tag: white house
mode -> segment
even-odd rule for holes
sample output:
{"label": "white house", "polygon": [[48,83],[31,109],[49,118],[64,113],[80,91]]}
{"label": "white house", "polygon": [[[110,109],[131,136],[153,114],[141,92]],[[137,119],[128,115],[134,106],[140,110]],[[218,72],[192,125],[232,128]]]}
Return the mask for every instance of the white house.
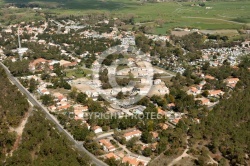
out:
{"label": "white house", "polygon": [[208,91],[209,93],[209,97],[217,97],[224,94],[224,92],[220,90],[210,90]]}
{"label": "white house", "polygon": [[135,131],[128,132],[124,134],[124,136],[126,140],[127,141],[133,138],[134,137],[139,137],[143,134],[142,133],[140,130],[133,130]]}
{"label": "white house", "polygon": [[94,133],[98,134],[96,133],[100,133],[103,132],[102,128],[99,126],[94,126],[93,128],[92,126],[92,131],[93,129]]}
{"label": "white house", "polygon": [[225,82],[228,84],[236,84],[239,80],[239,78],[228,78],[224,80],[226,81]]}

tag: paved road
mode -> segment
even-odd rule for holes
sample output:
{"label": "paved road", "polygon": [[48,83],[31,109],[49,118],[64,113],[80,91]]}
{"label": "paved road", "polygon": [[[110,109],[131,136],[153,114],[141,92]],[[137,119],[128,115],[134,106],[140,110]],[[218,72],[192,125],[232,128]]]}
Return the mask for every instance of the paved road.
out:
{"label": "paved road", "polygon": [[172,127],[173,128],[175,128],[175,126],[172,122],[171,124],[169,121],[165,123],[168,123],[166,124]]}
{"label": "paved road", "polygon": [[109,137],[110,137],[115,133],[112,131],[110,132],[101,134],[100,136],[99,134],[95,140],[99,141],[99,140]]}
{"label": "paved road", "polygon": [[109,166],[97,158],[83,147],[82,143],[75,140],[74,139],[72,135],[63,128],[63,126],[61,126],[56,118],[50,114],[48,110],[38,101],[36,99],[27,89],[23,87],[19,81],[14,77],[13,76],[5,65],[0,62],[0,65],[5,69],[6,73],[11,81],[11,82],[15,84],[22,93],[26,95],[28,99],[32,104],[32,105],[40,107],[42,111],[46,114],[46,118],[52,121],[56,126],[59,131],[64,133],[70,141],[74,143],[74,145],[78,150],[86,153],[91,159],[93,163],[94,164],[98,166]]}
{"label": "paved road", "polygon": [[119,143],[117,140],[113,139],[113,141],[115,141],[120,148],[122,148],[126,153],[127,151],[127,155],[134,157],[143,161],[147,163],[152,159],[149,157],[147,157],[133,153],[129,150],[128,150],[126,146]]}
{"label": "paved road", "polygon": [[50,21],[53,22],[58,26],[57,34],[59,34],[61,30],[61,27],[63,27],[63,23],[62,25],[60,22],[53,20]]}

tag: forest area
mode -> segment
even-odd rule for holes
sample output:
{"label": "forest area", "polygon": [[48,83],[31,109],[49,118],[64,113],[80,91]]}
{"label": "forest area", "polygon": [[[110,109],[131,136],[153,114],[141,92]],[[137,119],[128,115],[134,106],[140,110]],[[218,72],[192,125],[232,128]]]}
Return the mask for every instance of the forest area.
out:
{"label": "forest area", "polygon": [[22,138],[22,143],[20,147],[14,152],[12,157],[6,160],[7,165],[54,165],[52,166],[61,165],[90,165],[90,161],[88,157],[84,154],[77,152],[71,145],[67,138],[56,130],[52,123],[45,119],[45,115],[39,111],[35,111],[29,119],[24,131]]}
{"label": "forest area", "polygon": [[[250,115],[249,111],[250,107],[250,69],[249,71],[250,63],[250,59],[249,55],[244,57],[238,69],[233,69],[229,66],[223,66],[216,70],[212,69],[212,68],[207,71],[214,76],[219,79],[229,76],[234,76],[241,79],[236,86],[235,91],[226,94],[217,106],[213,108],[213,110],[207,113],[207,116],[200,116],[201,120],[201,123],[197,125],[192,125],[188,133],[191,137],[192,146],[191,151],[193,154],[197,153],[197,145],[201,145],[205,147],[209,150],[220,165],[226,165],[227,163],[231,165],[238,165],[236,164],[248,165],[249,163],[250,127]],[[206,161],[208,156],[203,154],[198,159],[200,165]]]}
{"label": "forest area", "polygon": [[[31,109],[28,102],[25,97],[19,91],[14,85],[12,85],[7,76],[2,68],[0,68],[0,112],[1,116],[0,121],[0,161],[1,165],[72,165],[90,165],[90,161],[88,157],[84,154],[77,152],[71,145],[71,144],[63,134],[59,133],[52,123],[45,119],[45,115],[40,111],[34,108],[26,124],[20,139],[14,130],[13,132],[9,129],[18,127],[28,111]],[[18,147],[15,147],[18,139],[19,139]]]}
{"label": "forest area", "polygon": [[10,127],[17,127],[28,110],[29,109],[29,105],[27,101],[24,96],[20,93],[16,87],[10,83],[5,72],[1,67],[0,70],[0,88],[1,86],[0,93],[0,145],[0,162],[2,163],[5,161],[6,157],[5,155],[10,152],[15,142],[17,136],[15,132],[9,132]]}

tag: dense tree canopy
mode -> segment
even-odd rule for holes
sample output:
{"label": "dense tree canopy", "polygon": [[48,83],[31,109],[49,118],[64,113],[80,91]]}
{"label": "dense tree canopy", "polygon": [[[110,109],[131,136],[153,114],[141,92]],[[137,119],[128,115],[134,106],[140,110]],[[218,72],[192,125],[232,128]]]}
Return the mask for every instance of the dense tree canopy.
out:
{"label": "dense tree canopy", "polygon": [[[71,147],[71,144],[63,134],[59,133],[55,127],[52,123],[45,119],[45,115],[44,115],[39,111],[33,111],[26,124],[22,134],[21,140],[15,131],[10,130],[10,128],[14,128],[18,126],[28,110],[31,109],[25,96],[21,94],[19,90],[15,86],[11,84],[4,70],[0,68],[0,117],[0,161],[1,165],[80,165],[90,165],[90,160],[85,154],[81,154]],[[8,154],[14,149],[12,156],[5,156]],[[18,144],[14,143],[19,140]]]}
{"label": "dense tree canopy", "polygon": [[[249,102],[250,104],[250,71],[246,67],[250,66],[249,57],[244,57],[243,61],[242,61],[238,70],[234,71],[236,77],[240,78],[240,80],[237,84],[235,90],[229,98],[223,98],[220,102],[212,111],[208,113],[208,116],[204,116],[201,121],[201,124],[195,125],[190,128],[190,133],[193,138],[197,140],[204,140],[208,141],[207,146],[212,153],[221,153],[223,157],[229,160],[231,165],[241,164],[245,164],[245,155],[250,153],[249,151],[250,139],[250,111],[249,113],[250,107]],[[220,70],[219,74],[224,74],[224,70]]]}
{"label": "dense tree canopy", "polygon": [[19,148],[14,152],[12,157],[7,159],[7,165],[59,165],[89,165],[90,161],[88,157],[84,154],[79,153],[71,147],[70,143],[64,135],[58,132],[48,120],[45,120],[45,116],[39,111],[35,111],[33,115],[29,117],[28,122],[25,127],[24,132],[22,136],[22,142]]}

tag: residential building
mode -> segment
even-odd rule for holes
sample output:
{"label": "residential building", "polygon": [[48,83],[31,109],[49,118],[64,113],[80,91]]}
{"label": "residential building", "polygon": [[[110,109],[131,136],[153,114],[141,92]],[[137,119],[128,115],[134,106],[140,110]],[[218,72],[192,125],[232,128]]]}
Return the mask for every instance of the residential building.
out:
{"label": "residential building", "polygon": [[164,130],[168,129],[169,126],[168,125],[164,123],[160,123],[159,126]]}
{"label": "residential building", "polygon": [[51,93],[47,90],[49,89],[43,88],[38,88],[37,92],[41,95],[49,95]]}
{"label": "residential building", "polygon": [[33,72],[36,70],[42,70],[44,68],[44,64],[51,62],[50,61],[43,58],[39,58],[37,59],[32,62],[30,62],[29,66],[29,70]]}
{"label": "residential building", "polygon": [[223,81],[227,84],[228,87],[233,88],[234,88],[239,80],[239,78],[228,78]]}
{"label": "residential building", "polygon": [[194,100],[198,100],[202,102],[200,103],[203,105],[210,105],[211,104],[209,99],[205,98],[197,98]]}
{"label": "residential building", "polygon": [[116,150],[114,149],[116,149],[114,145],[112,145],[110,141],[106,139],[103,139],[99,140],[100,145],[103,146],[103,150],[107,152],[111,152]]}
{"label": "residential building", "polygon": [[209,95],[207,96],[212,97],[218,97],[224,94],[224,92],[220,90],[209,90],[208,93],[209,91]]}
{"label": "residential building", "polygon": [[96,133],[100,133],[103,132],[102,128],[99,126],[94,126],[93,128],[92,126],[92,131],[93,129],[94,133],[98,134]]}
{"label": "residential building", "polygon": [[112,152],[109,153],[104,156],[109,159],[114,158],[115,160],[119,160],[121,158],[119,157],[115,154]]}
{"label": "residential building", "polygon": [[205,78],[206,79],[214,80],[216,78],[210,75],[206,75]]}
{"label": "residential building", "polygon": [[147,164],[142,161],[137,159],[138,158],[127,156],[125,156],[124,158],[123,156],[122,163],[128,163],[129,165],[130,166],[140,166],[138,165],[143,166],[147,166],[145,165]]}
{"label": "residential building", "polygon": [[126,140],[127,141],[133,138],[134,137],[140,137],[142,133],[140,130],[133,130],[135,131],[128,132],[124,134],[124,136]]}
{"label": "residential building", "polygon": [[195,96],[201,93],[200,86],[198,90],[198,88],[193,86],[192,88],[191,86],[187,92],[189,94],[191,94]]}
{"label": "residential building", "polygon": [[55,97],[56,101],[62,102],[66,102],[67,101],[67,97],[66,97],[62,94],[58,92],[54,92],[56,93],[51,94]]}
{"label": "residential building", "polygon": [[159,134],[156,132],[150,132],[155,140],[156,139],[159,137]]}
{"label": "residential building", "polygon": [[239,78],[229,78],[225,79],[225,81],[227,84],[231,84],[236,83],[239,81]]}
{"label": "residential building", "polygon": [[157,111],[157,113],[160,115],[165,116],[166,114],[166,112],[160,108],[158,106]]}
{"label": "residential building", "polygon": [[79,110],[74,110],[75,118],[80,119],[82,119],[84,116],[83,111]]}

